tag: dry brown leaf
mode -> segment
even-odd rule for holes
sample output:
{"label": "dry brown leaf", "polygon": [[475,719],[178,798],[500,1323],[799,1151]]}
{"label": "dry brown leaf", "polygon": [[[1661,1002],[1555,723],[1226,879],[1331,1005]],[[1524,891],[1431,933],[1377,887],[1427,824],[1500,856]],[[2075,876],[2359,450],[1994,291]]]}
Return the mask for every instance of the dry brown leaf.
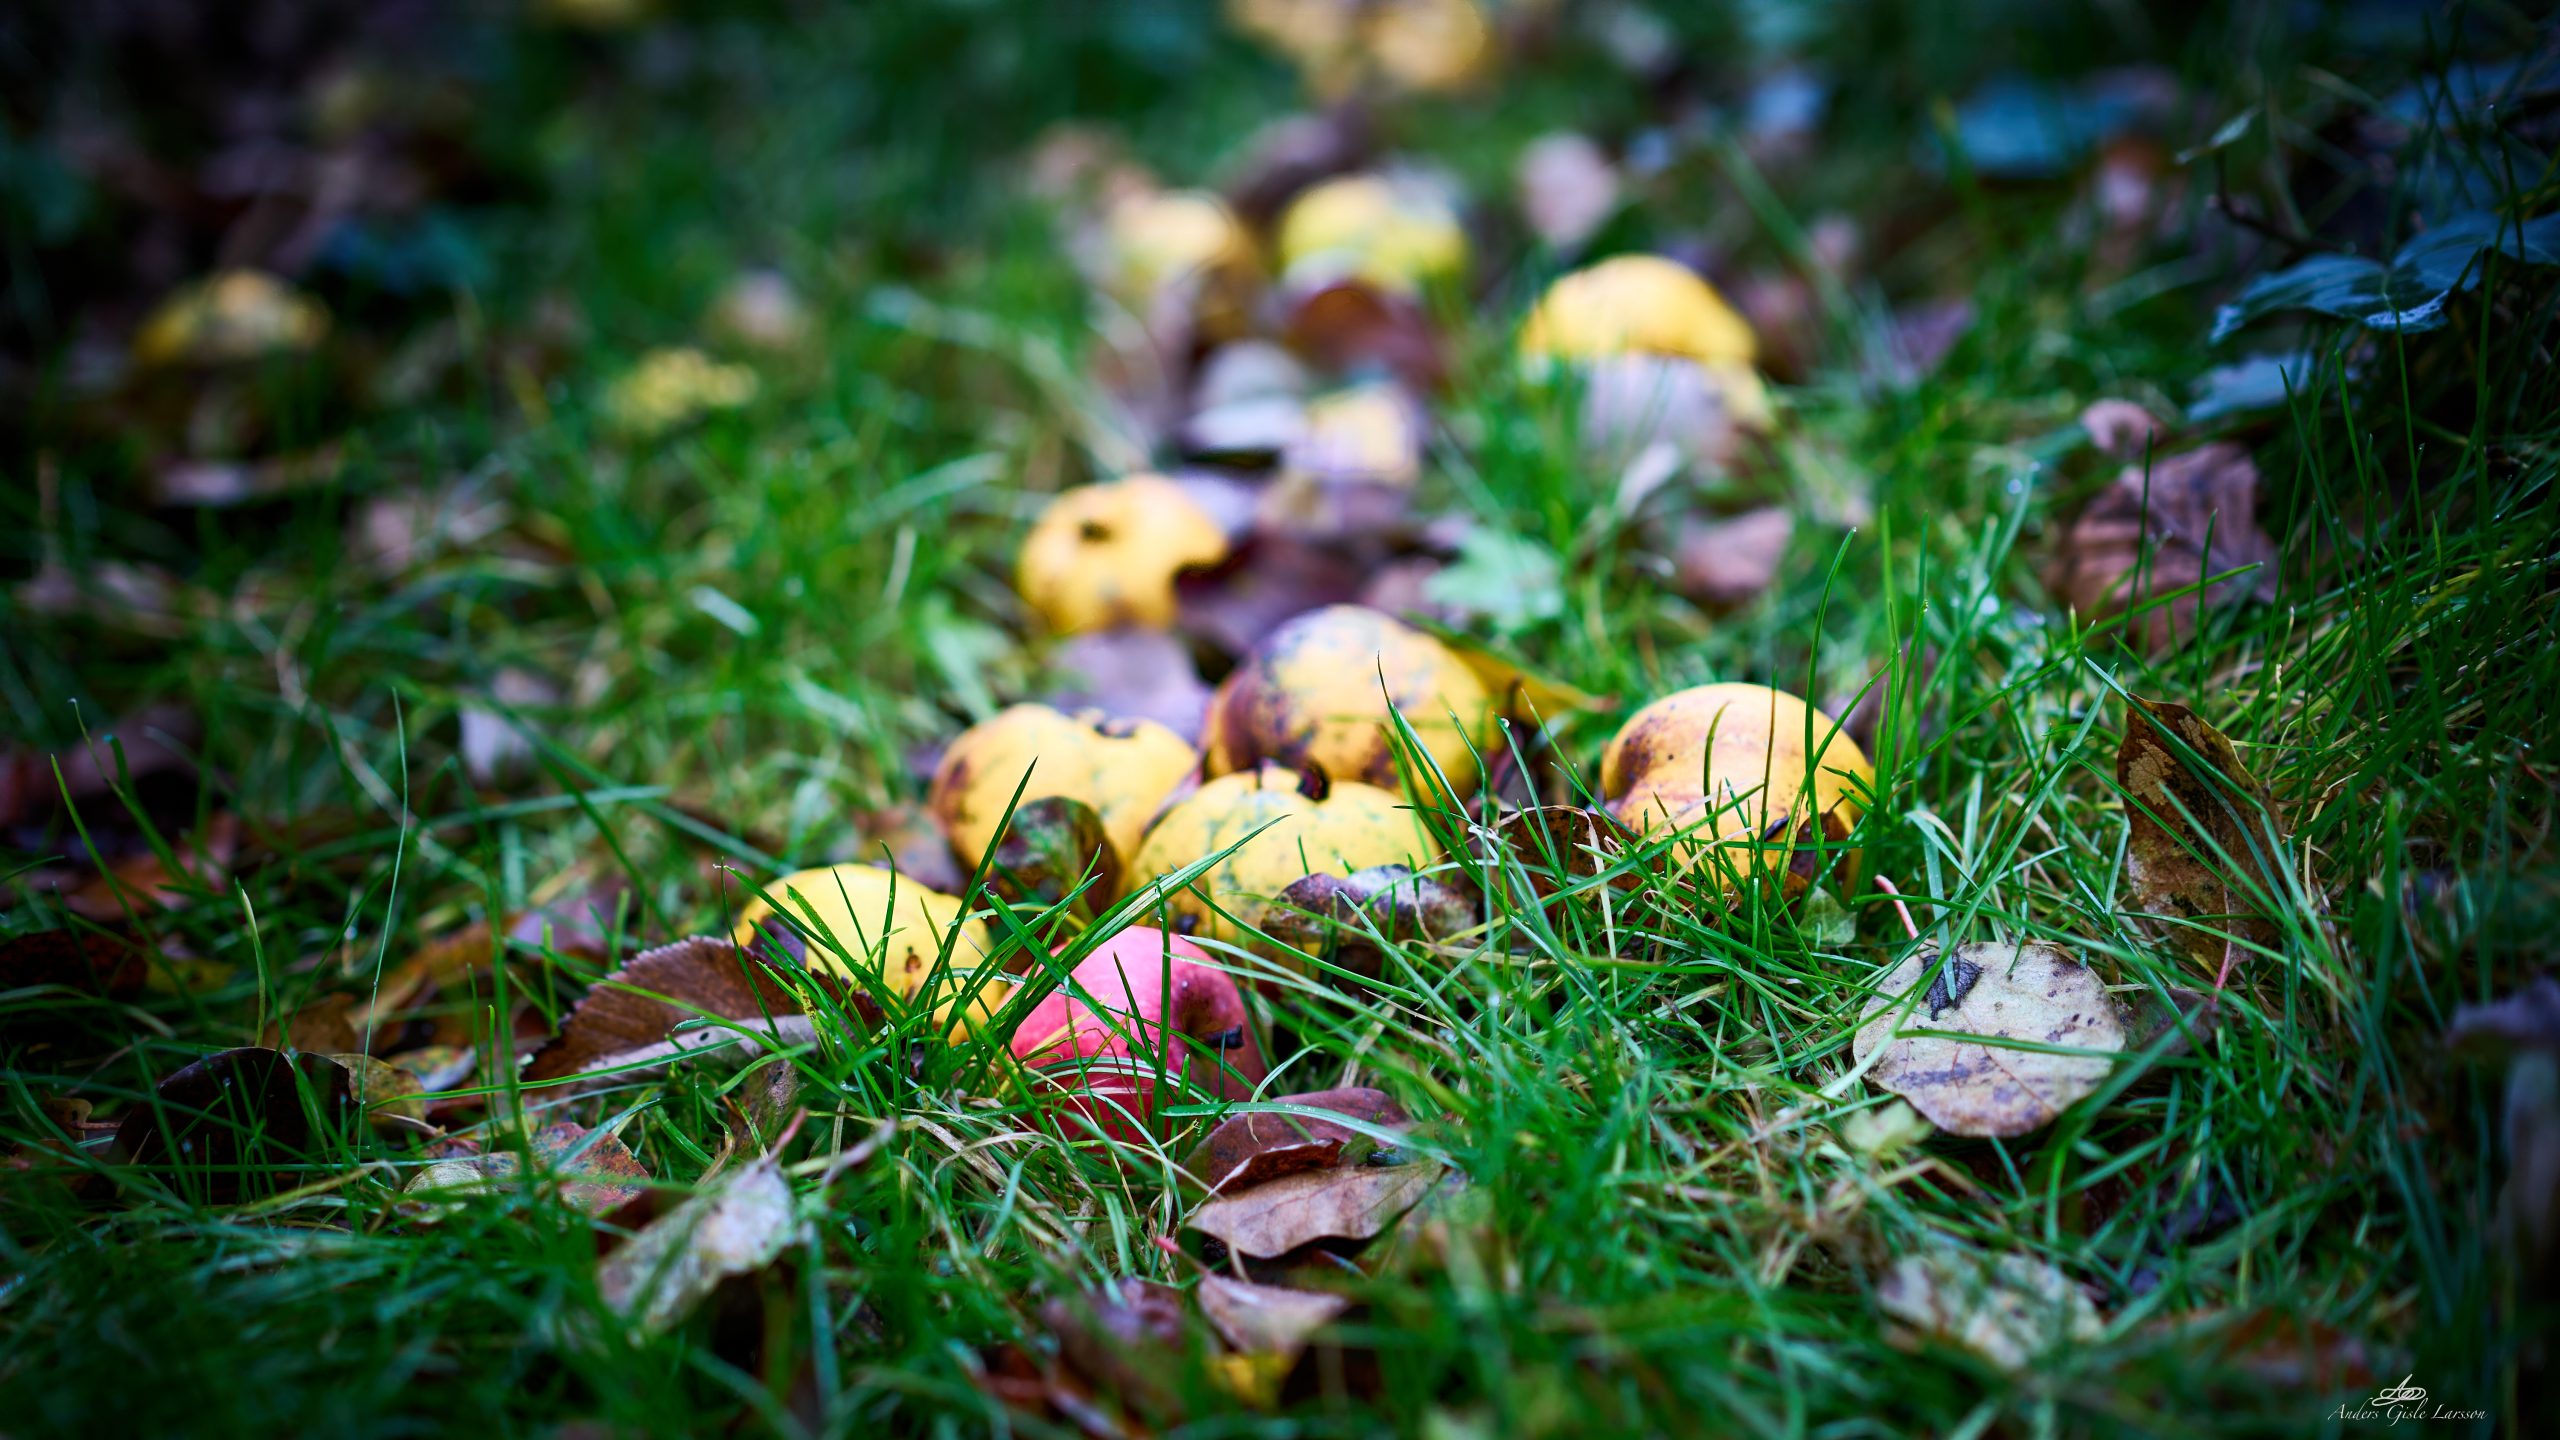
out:
{"label": "dry brown leaf", "polygon": [[144,954],[131,943],[101,932],[58,929],[26,933],[0,940],[0,992],[43,986],[58,986],[122,1001],[141,994],[150,970]]}
{"label": "dry brown leaf", "polygon": [[1356,279],[1338,279],[1298,288],[1286,298],[1285,337],[1290,346],[1325,374],[1340,376],[1374,368],[1389,371],[1401,384],[1418,393],[1433,393],[1443,387],[1448,375],[1438,332],[1417,300]]}
{"label": "dry brown leaf", "polygon": [[1356,601],[1367,581],[1368,567],[1358,558],[1324,545],[1284,536],[1262,534],[1241,543],[1219,567],[1182,574],[1175,583],[1180,607],[1179,628],[1238,656],[1246,653],[1267,634],[1295,616],[1324,606]]}
{"label": "dry brown leaf", "polygon": [[1180,1416],[1181,1374],[1190,1347],[1189,1314],[1181,1292],[1161,1283],[1129,1276],[1102,1288],[1052,1300],[1041,1306],[1040,1319],[1058,1340],[1061,1355],[1073,1371],[1096,1387],[1151,1414],[1169,1419]]}
{"label": "dry brown leaf", "polygon": [[[1187,1163],[1188,1171],[1205,1180],[1213,1193],[1239,1193],[1286,1175],[1360,1162],[1377,1142],[1372,1136],[1348,1126],[1309,1116],[1258,1111],[1232,1116],[1213,1129]],[[1406,1112],[1383,1092],[1360,1086],[1274,1097],[1269,1103],[1326,1111],[1376,1127],[1401,1130],[1411,1122]]]}
{"label": "dry brown leaf", "polygon": [[1427,1162],[1387,1166],[1364,1166],[1307,1171],[1282,1177],[1244,1192],[1212,1198],[1189,1218],[1187,1226],[1222,1242],[1235,1252],[1261,1259],[1275,1258],[1316,1240],[1364,1241],[1380,1234],[1421,1200],[1446,1172],[1441,1165]]}
{"label": "dry brown leaf", "polygon": [[2140,463],[2166,435],[2165,427],[2143,407],[2133,402],[2117,399],[2095,401],[2082,412],[2079,423],[2097,450],[2118,460],[2130,463]]}
{"label": "dry brown leaf", "polygon": [[709,1015],[752,1024],[802,1013],[800,998],[772,972],[769,946],[746,952],[724,938],[694,937],[644,951],[600,982],[574,1007],[557,1036],[534,1055],[523,1076],[529,1082],[553,1080],[642,1058],[666,1044],[675,1026]]}
{"label": "dry brown leaf", "polygon": [[404,1195],[420,1202],[425,1218],[433,1218],[467,1195],[498,1190],[525,1173],[528,1156],[533,1174],[547,1186],[555,1186],[563,1202],[593,1218],[613,1216],[648,1193],[651,1173],[615,1134],[597,1132],[577,1123],[561,1122],[544,1127],[528,1139],[524,1153],[509,1149],[441,1160],[421,1171],[404,1188]]}
{"label": "dry brown leaf", "polygon": [[1584,135],[1557,132],[1535,140],[1522,150],[1515,173],[1520,208],[1532,231],[1548,245],[1562,251],[1574,251],[1600,229],[1619,208],[1622,193],[1618,172],[1600,146]]}
{"label": "dry brown leaf", "polygon": [[596,1282],[603,1303],[641,1333],[662,1333],[680,1322],[727,1277],[754,1273],[776,1260],[791,1241],[797,1224],[793,1194],[776,1161],[765,1157],[720,1177],[711,1187],[640,1230],[601,1262]]}
{"label": "dry brown leaf", "polygon": [[[2225,983],[2250,944],[2268,944],[2276,932],[2250,892],[2265,880],[2261,849],[2268,841],[2257,815],[2274,813],[2265,792],[2245,768],[2231,742],[2184,705],[2135,699],[2128,705],[2126,731],[2117,756],[2117,779],[2126,796],[2130,831],[2124,879],[2129,905],[2141,912],[2146,926],[2216,976],[2217,990]],[[2207,769],[2201,773],[2162,732],[2182,740]]]}
{"label": "dry brown leaf", "polygon": [[1793,513],[1784,506],[1764,506],[1727,519],[1692,525],[1679,537],[1675,557],[1675,585],[1683,595],[1712,610],[1730,610],[1752,602],[1775,581],[1795,528]]}
{"label": "dry brown leaf", "polygon": [[334,1060],[313,1054],[289,1055],[266,1047],[242,1047],[210,1054],[161,1079],[151,1099],[128,1110],[117,1129],[117,1145],[136,1166],[170,1171],[162,1179],[174,1189],[222,1203],[284,1183],[354,1112],[349,1072]]}
{"label": "dry brown leaf", "polygon": [[2104,1331],[2099,1313],[2081,1289],[2051,1265],[2020,1254],[1985,1258],[1949,1246],[1898,1258],[1880,1280],[1876,1296],[1879,1307],[1925,1334],[1972,1350],[2004,1370],[2015,1372],[2062,1346],[2096,1340]]}
{"label": "dry brown leaf", "polygon": [[291,1014],[270,1022],[260,1037],[263,1044],[282,1049],[335,1056],[340,1053],[364,1049],[362,1029],[355,1012],[359,997],[350,994],[334,993],[313,998]]}
{"label": "dry brown leaf", "polygon": [[397,1065],[359,1053],[332,1053],[326,1057],[346,1069],[350,1077],[350,1097],[378,1128],[396,1130],[405,1128],[400,1121],[423,1125],[426,1117],[425,1089],[418,1076]]}
{"label": "dry brown leaf", "polygon": [[[1613,866],[1642,839],[1606,811],[1566,805],[1523,808],[1504,815],[1496,827],[1496,836],[1519,863],[1540,897],[1553,895],[1579,881],[1590,879]],[[1640,881],[1634,873],[1625,873],[1612,882],[1620,889],[1634,889]]]}
{"label": "dry brown leaf", "polygon": [[[1059,678],[1059,686],[1044,696],[1044,702],[1068,713],[1094,708],[1116,718],[1148,719],[1163,724],[1196,745],[1202,732],[1211,691],[1200,675],[1188,648],[1176,637],[1159,631],[1123,629],[1080,635],[1060,645],[1051,655],[1051,666]],[[941,888],[956,894],[958,885]]]}
{"label": "dry brown leaf", "polygon": [[1284,1363],[1297,1359],[1314,1333],[1349,1309],[1352,1302],[1345,1296],[1251,1283],[1212,1273],[1203,1276],[1196,1294],[1202,1312],[1223,1339],[1239,1353],[1276,1356]]}
{"label": "dry brown leaf", "polygon": [[[1877,1087],[1903,1095],[1936,1125],[1957,1135],[2018,1136],[2037,1130],[2103,1083],[2125,1043],[2122,1015],[2095,975],[2065,951],[2051,945],[1978,943],[1959,947],[1940,969],[1937,950],[1914,953],[1885,978],[1853,1043],[1860,1064],[1881,1052],[1867,1076]],[[1956,1034],[2105,1052],[2097,1055],[2065,1055],[1988,1044]],[[1926,994],[1904,1015],[1901,999],[1926,980]]]}
{"label": "dry brown leaf", "polygon": [[2277,595],[2277,546],[2257,525],[2259,474],[2245,448],[2219,442],[2126,469],[2073,520],[2046,569],[2047,586],[2084,618],[2115,615],[2231,571],[2243,572],[2144,610],[2130,622],[2130,631],[2155,655],[2196,634],[2200,604],[2228,605],[2253,596],[2263,602]]}

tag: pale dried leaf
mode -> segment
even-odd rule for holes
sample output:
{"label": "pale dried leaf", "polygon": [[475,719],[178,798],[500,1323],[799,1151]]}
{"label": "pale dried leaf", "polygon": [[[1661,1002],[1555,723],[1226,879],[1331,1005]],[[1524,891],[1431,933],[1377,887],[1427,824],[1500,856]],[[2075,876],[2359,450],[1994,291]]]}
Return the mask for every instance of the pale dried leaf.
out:
{"label": "pale dried leaf", "polygon": [[1603,150],[1590,138],[1570,132],[1543,136],[1523,149],[1516,171],[1520,207],[1532,231],[1553,248],[1572,251],[1588,239],[1618,210],[1622,194],[1619,176]]}
{"label": "pale dried leaf", "polygon": [[[2125,734],[2117,756],[2117,780],[2126,795],[2130,830],[2124,877],[2128,906],[2145,918],[2140,923],[2225,981],[2242,953],[2239,942],[2267,942],[2274,930],[2250,891],[2264,880],[2258,814],[2269,802],[2263,789],[2244,767],[2232,742],[2183,705],[2136,699],[2128,707]],[[2202,772],[2166,736],[2174,735],[2203,762]]]}
{"label": "pale dried leaf", "polygon": [[2056,1268],[2020,1254],[1984,1258],[1950,1247],[1897,1258],[1879,1282],[1876,1297],[1879,1308],[1930,1336],[1968,1348],[2003,1369],[2015,1372],[2064,1345],[2093,1341],[2103,1333],[2103,1322],[2087,1296]]}
{"label": "pale dried leaf", "polygon": [[776,1260],[789,1243],[796,1225],[792,1190],[776,1162],[764,1158],[735,1171],[637,1233],[600,1263],[597,1289],[605,1305],[643,1333],[661,1333],[678,1323],[726,1277],[753,1273]]}
{"label": "pale dried leaf", "polygon": [[1246,1354],[1272,1354],[1289,1361],[1298,1357],[1313,1334],[1349,1309],[1352,1301],[1340,1295],[1256,1284],[1213,1273],[1203,1276],[1196,1296],[1203,1313],[1227,1344]]}
{"label": "pale dried leaf", "polygon": [[1191,1216],[1188,1226],[1225,1243],[1231,1250],[1258,1258],[1274,1258],[1318,1239],[1361,1241],[1376,1237],[1423,1198],[1446,1171],[1436,1163],[1312,1170],[1280,1178],[1242,1193],[1212,1199]]}
{"label": "pale dried leaf", "polygon": [[1727,610],[1745,605],[1769,588],[1776,578],[1794,532],[1794,514],[1784,506],[1765,506],[1727,519],[1695,525],[1680,537],[1675,558],[1675,583],[1682,594],[1713,610]]}
{"label": "pale dried leaf", "polygon": [[[1867,1077],[1877,1087],[1903,1095],[1932,1122],[1956,1135],[2016,1137],[2040,1128],[2103,1083],[2126,1040],[2119,1010],[2094,973],[2062,949],[2049,945],[1978,943],[1960,947],[1932,981],[1939,951],[1921,951],[1906,959],[1883,981],[1853,1044],[1859,1063],[1882,1051]],[[1956,1034],[2102,1052],[2088,1055],[2065,1055],[1993,1045]],[[1925,982],[1928,992],[1902,1016],[1902,998]]]}

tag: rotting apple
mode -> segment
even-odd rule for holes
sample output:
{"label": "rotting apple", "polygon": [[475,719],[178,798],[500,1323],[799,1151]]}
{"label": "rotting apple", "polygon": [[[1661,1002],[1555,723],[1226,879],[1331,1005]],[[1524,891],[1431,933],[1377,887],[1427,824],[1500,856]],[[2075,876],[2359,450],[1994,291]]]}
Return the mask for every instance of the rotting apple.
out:
{"label": "rotting apple", "polygon": [[1355,279],[1394,292],[1409,293],[1460,279],[1467,261],[1467,238],[1456,211],[1438,186],[1418,175],[1356,174],[1323,181],[1300,193],[1281,218],[1276,237],[1277,259],[1287,286]]}
{"label": "rotting apple", "polygon": [[1126,625],[1155,629],[1170,627],[1178,616],[1174,579],[1185,568],[1216,565],[1228,552],[1227,534],[1178,484],[1159,475],[1141,474],[1066,490],[1050,501],[1026,538],[1017,565],[1017,590],[1053,634],[1074,635]]}
{"label": "rotting apple", "polygon": [[1084,1114],[1103,1134],[1123,1143],[1144,1144],[1161,1095],[1158,1082],[1223,1099],[1244,1098],[1263,1077],[1266,1069],[1235,981],[1192,942],[1153,927],[1134,926],[1116,933],[1070,972],[1069,983],[1034,1006],[1012,1035],[1012,1055],[1029,1071],[1036,1092]]}
{"label": "rotting apple", "polygon": [[1290,619],[1261,641],[1213,697],[1205,733],[1209,775],[1222,776],[1272,761],[1293,768],[1316,764],[1330,777],[1393,789],[1399,781],[1398,755],[1389,720],[1391,711],[1401,713],[1458,797],[1472,793],[1479,779],[1476,752],[1492,740],[1495,706],[1483,683],[1461,657],[1431,636],[1368,606],[1333,605]]}
{"label": "rotting apple", "polygon": [[[1759,345],[1751,326],[1706,280],[1687,267],[1665,257],[1639,254],[1612,257],[1557,279],[1534,306],[1519,336],[1520,355],[1534,372],[1565,365],[1583,369],[1595,385],[1602,381],[1591,369],[1639,356],[1695,366],[1733,424],[1749,430],[1766,430],[1773,421],[1766,389],[1756,369]],[[1685,391],[1675,370],[1637,381],[1613,371],[1607,375],[1607,387],[1624,390],[1632,384],[1658,392],[1654,404],[1679,404]],[[1643,409],[1643,397],[1615,408]]]}
{"label": "rotting apple", "polygon": [[[732,929],[736,945],[774,947],[815,969],[852,982],[881,1003],[929,1004],[937,1014],[978,1033],[1011,994],[1010,978],[985,974],[999,945],[995,932],[984,922],[967,918],[962,900],[921,886],[879,865],[846,864],[797,872],[766,884],[763,893],[782,905],[780,914],[763,896],[749,900]],[[940,965],[946,939],[951,940],[949,966]]]}
{"label": "rotting apple", "polygon": [[[1832,819],[1843,833],[1857,822],[1875,774],[1865,755],[1831,718],[1788,692],[1754,684],[1722,682],[1683,690],[1650,703],[1629,719],[1607,746],[1601,759],[1600,792],[1609,813],[1632,830],[1649,835],[1691,832],[1683,857],[1692,863],[1714,853],[1717,867],[1739,877],[1759,868],[1782,870],[1807,825],[1820,835]],[[1840,862],[1844,888],[1854,888],[1858,857],[1853,851]],[[1755,867],[1753,851],[1768,847],[1779,852],[1776,864]]]}
{"label": "rotting apple", "polygon": [[1310,873],[1345,874],[1386,864],[1428,865],[1438,849],[1395,794],[1355,781],[1327,782],[1319,770],[1296,771],[1274,763],[1211,780],[1165,813],[1149,831],[1130,870],[1132,889],[1240,845],[1189,886],[1164,896],[1169,922],[1178,933],[1240,944],[1249,943],[1277,896]]}
{"label": "rotting apple", "polygon": [[933,778],[928,801],[962,863],[973,865],[993,844],[1019,786],[1021,804],[1048,797],[1066,797],[1093,807],[1121,858],[1134,855],[1148,823],[1199,761],[1198,753],[1175,732],[1151,721],[1108,717],[1095,710],[1068,715],[1042,704],[1016,704],[966,731],[945,751]]}

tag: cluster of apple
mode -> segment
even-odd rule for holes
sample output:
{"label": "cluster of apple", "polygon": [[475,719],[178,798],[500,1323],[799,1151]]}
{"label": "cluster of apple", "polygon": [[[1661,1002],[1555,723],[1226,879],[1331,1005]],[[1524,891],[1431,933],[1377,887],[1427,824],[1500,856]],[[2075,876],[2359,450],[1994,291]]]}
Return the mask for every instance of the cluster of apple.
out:
{"label": "cluster of apple", "polygon": [[[1260,1079],[1262,1061],[1221,953],[1294,967],[1292,948],[1271,934],[1299,881],[1401,868],[1422,875],[1445,860],[1437,836],[1496,826],[1502,806],[1482,789],[1487,756],[1505,751],[1513,698],[1443,640],[1376,607],[1336,603],[1302,611],[1254,639],[1209,701],[1197,742],[1154,720],[1018,704],[961,733],[940,759],[928,805],[958,860],[994,877],[1010,834],[1032,813],[1075,816],[1066,880],[1082,915],[1148,919],[1102,938],[1072,975],[1006,1037],[1030,1074],[1047,1076],[1106,1133],[1130,1138],[1149,1110],[1157,1074],[1214,1092]],[[1665,838],[1658,850],[1686,869],[1712,855],[1726,872],[1763,868],[1762,852],[1791,854],[1804,836],[1834,845],[1854,823],[1873,775],[1857,745],[1798,697],[1753,684],[1681,690],[1637,711],[1602,755],[1598,789],[1615,835]],[[1616,375],[1713,395],[1728,420],[1746,427],[1768,423],[1751,330],[1700,276],[1668,258],[1635,254],[1604,260],[1558,279],[1527,317],[1518,344],[1531,375],[1604,390]],[[1054,498],[1033,525],[1017,558],[1016,589],[1041,628],[1059,638],[1123,629],[1170,631],[1181,618],[1177,578],[1228,559],[1231,535],[1178,480],[1142,472],[1075,487]],[[882,998],[930,1012],[937,1032],[986,1031],[1015,992],[995,960],[1020,951],[963,901],[873,865],[847,865],[790,876],[767,888],[792,928],[832,938],[806,954]],[[1278,215],[1268,245],[1281,294],[1298,300],[1347,289],[1390,307],[1457,281],[1466,265],[1466,234],[1443,197],[1394,173],[1354,173],[1308,185]],[[1181,330],[1211,354],[1252,331],[1265,246],[1214,196],[1128,183],[1106,209],[1110,256],[1096,279],[1140,313],[1179,314]],[[777,919],[761,898],[736,928],[742,945]],[[1089,1061],[1106,1054],[1128,1062],[1099,1075]]]}

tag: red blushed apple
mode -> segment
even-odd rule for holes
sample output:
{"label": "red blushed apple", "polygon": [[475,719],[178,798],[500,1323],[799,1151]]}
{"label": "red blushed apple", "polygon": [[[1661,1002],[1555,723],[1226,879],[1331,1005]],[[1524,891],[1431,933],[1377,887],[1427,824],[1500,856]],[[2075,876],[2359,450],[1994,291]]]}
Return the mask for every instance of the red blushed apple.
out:
{"label": "red blushed apple", "polygon": [[[1071,972],[1072,982],[1044,999],[1018,1026],[1011,1049],[1055,1104],[1072,1107],[1113,1140],[1143,1145],[1155,1110],[1159,1073],[1177,1098],[1185,1089],[1224,1099],[1244,1098],[1267,1073],[1235,982],[1193,943],[1152,927],[1130,927],[1113,936]],[[1089,1133],[1083,1124],[1070,1122],[1065,1128],[1070,1137]]]}

